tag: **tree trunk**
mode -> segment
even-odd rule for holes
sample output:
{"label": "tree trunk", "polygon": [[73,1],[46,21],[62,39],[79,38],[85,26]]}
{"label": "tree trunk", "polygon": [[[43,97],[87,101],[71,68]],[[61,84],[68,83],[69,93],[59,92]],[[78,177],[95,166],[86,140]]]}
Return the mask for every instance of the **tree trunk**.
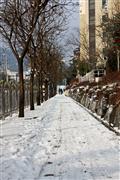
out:
{"label": "tree trunk", "polygon": [[51,81],[49,84],[49,96],[50,98],[53,97],[53,85]]}
{"label": "tree trunk", "polygon": [[48,99],[48,81],[46,79],[45,84],[45,101],[49,100]]}
{"label": "tree trunk", "polygon": [[40,72],[37,76],[37,105],[41,105],[41,94],[40,81]]}
{"label": "tree trunk", "polygon": [[24,86],[23,71],[23,62],[24,61],[20,60],[18,62],[19,78],[19,117],[24,117]]}
{"label": "tree trunk", "polygon": [[57,92],[57,86],[54,82],[53,88],[54,86],[54,92],[53,96],[55,96]]}
{"label": "tree trunk", "polygon": [[33,91],[34,87],[34,73],[35,72],[31,71],[30,80],[30,110],[34,110],[34,89]]}
{"label": "tree trunk", "polygon": [[41,95],[41,102],[42,104],[44,100],[43,95],[43,86],[42,73],[40,76],[40,83]]}

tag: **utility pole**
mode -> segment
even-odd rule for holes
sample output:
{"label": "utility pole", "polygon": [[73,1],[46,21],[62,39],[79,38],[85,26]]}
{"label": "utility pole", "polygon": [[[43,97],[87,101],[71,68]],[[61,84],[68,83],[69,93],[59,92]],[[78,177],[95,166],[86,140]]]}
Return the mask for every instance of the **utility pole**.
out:
{"label": "utility pole", "polygon": [[120,70],[120,50],[118,48],[117,53],[117,69],[119,73]]}

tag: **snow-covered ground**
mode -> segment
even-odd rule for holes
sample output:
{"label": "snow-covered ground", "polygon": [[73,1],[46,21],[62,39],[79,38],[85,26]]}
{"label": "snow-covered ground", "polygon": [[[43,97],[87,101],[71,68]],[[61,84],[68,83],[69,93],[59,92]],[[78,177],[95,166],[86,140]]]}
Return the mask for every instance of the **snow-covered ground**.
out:
{"label": "snow-covered ground", "polygon": [[1,122],[0,147],[1,149],[0,157],[1,159],[0,170],[1,180],[111,180],[119,180],[119,145],[118,136],[110,131],[99,122],[87,112],[78,105],[70,98],[63,95],[57,95],[49,100],[43,103],[43,106],[37,107],[35,111],[30,111],[27,109],[25,113],[25,118],[17,118],[17,114],[12,117],[5,118],[7,119]]}

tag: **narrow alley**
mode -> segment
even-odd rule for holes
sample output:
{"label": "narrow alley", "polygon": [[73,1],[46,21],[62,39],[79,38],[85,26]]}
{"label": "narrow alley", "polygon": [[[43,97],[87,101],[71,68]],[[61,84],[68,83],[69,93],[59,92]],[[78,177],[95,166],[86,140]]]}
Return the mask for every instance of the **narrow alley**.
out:
{"label": "narrow alley", "polygon": [[118,141],[119,137],[115,133],[110,131],[70,98],[63,95],[56,95],[56,96],[45,102],[41,106],[37,106],[35,111],[29,111],[29,109],[26,109],[24,118],[18,118],[16,114],[11,117],[5,118],[7,119],[1,122],[0,144],[1,150],[0,156],[1,160],[0,169],[1,180],[108,180],[110,179],[115,180],[119,180],[119,145]]}

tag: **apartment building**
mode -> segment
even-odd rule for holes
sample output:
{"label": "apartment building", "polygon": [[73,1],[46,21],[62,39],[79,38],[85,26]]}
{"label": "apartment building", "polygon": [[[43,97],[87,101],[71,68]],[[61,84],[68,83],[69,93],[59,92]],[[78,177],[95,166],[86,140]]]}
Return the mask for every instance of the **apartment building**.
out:
{"label": "apartment building", "polygon": [[[80,59],[84,61],[85,59],[88,62],[91,67],[93,67],[95,63],[94,64],[95,60],[96,43],[95,28],[95,0],[80,0],[80,44],[81,42],[80,49]],[[90,50],[89,48],[90,46]]]}
{"label": "apartment building", "polygon": [[86,61],[89,65],[91,68],[95,68],[97,66],[105,66],[105,58],[106,60],[105,47],[104,40],[106,32],[105,31],[104,33],[100,27],[101,22],[102,22],[106,21],[107,17],[111,17],[113,14],[115,8],[114,6],[120,3],[120,0],[80,0],[80,44],[81,42],[80,51],[80,60],[86,60]]}

